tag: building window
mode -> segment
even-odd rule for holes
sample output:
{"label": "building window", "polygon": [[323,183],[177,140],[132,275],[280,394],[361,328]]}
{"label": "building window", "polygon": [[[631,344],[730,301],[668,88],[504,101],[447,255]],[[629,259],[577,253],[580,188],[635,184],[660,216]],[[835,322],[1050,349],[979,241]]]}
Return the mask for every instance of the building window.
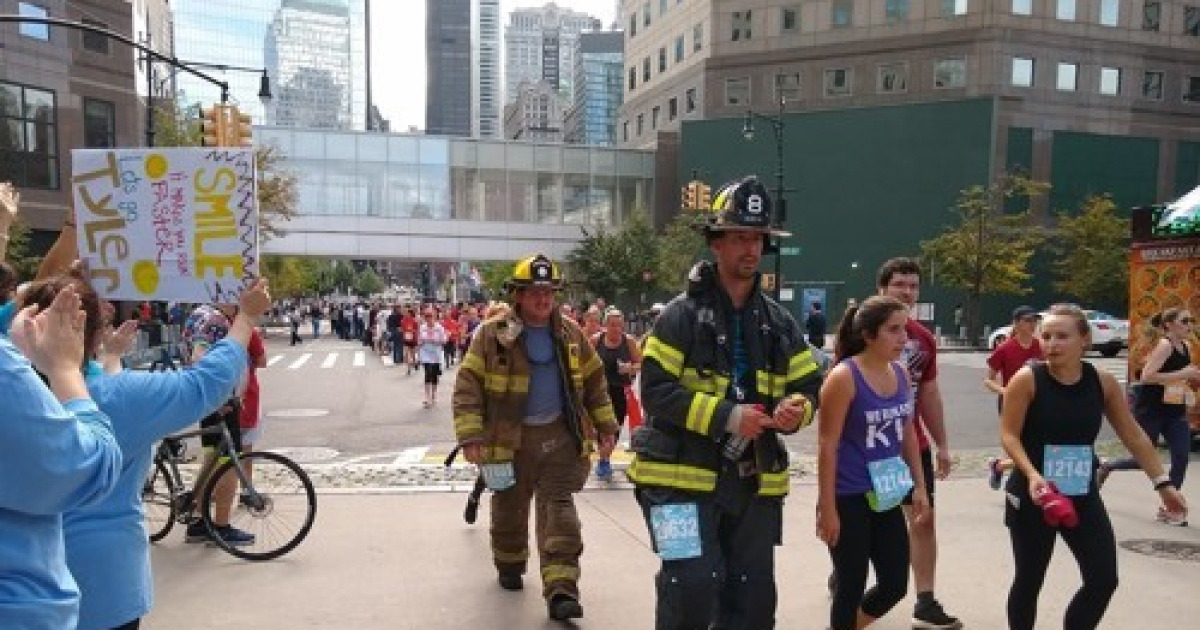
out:
{"label": "building window", "polygon": [[907,91],[908,67],[907,63],[899,63],[881,64],[878,68],[878,78],[877,91],[880,93],[902,93]]}
{"label": "building window", "polygon": [[1105,26],[1114,27],[1118,26],[1120,0],[1100,0],[1100,16],[1099,21],[1101,25]]}
{"label": "building window", "polygon": [[702,50],[703,44],[703,23],[697,24],[693,27],[693,52],[698,52]]}
{"label": "building window", "polygon": [[801,76],[799,72],[791,72],[787,73],[779,73],[775,75],[775,80],[776,102],[795,102],[800,100],[801,96]]}
{"label": "building window", "polygon": [[1154,1],[1148,1],[1144,3],[1143,20],[1143,30],[1156,32],[1160,30],[1162,7],[1162,3],[1156,0]]}
{"label": "building window", "polygon": [[643,26],[648,27],[651,25],[651,21],[650,2],[644,2],[642,10],[643,16]]}
{"label": "building window", "polygon": [[1200,6],[1190,6],[1184,5],[1184,34],[1192,36],[1200,36]]}
{"label": "building window", "polygon": [[1077,75],[1078,65],[1074,63],[1060,62],[1057,67],[1057,74],[1056,89],[1062,91],[1075,91],[1077,87]]}
{"label": "building window", "polygon": [[623,121],[622,130],[623,128],[623,141],[628,143],[629,139],[629,121],[625,120],[627,121]]}
{"label": "building window", "polygon": [[751,26],[752,14],[751,10],[737,11],[732,13],[732,30],[731,35],[732,41],[749,40],[752,36]]}
{"label": "building window", "polygon": [[908,0],[885,0],[885,20],[889,23],[899,23],[907,21],[909,12],[909,4]]}
{"label": "building window", "polygon": [[965,59],[957,58],[959,59],[944,59],[936,61],[934,67],[934,88],[943,89],[961,88],[966,86],[966,74],[967,68]]}
{"label": "building window", "polygon": [[[110,51],[110,45],[108,37],[100,34],[88,31],[81,31],[81,42],[82,48],[88,51],[107,55]],[[107,29],[108,24],[87,18],[83,18],[82,23],[86,25]]]}
{"label": "building window", "polygon": [[684,60],[685,50],[684,35],[678,35],[675,40],[675,63],[679,63]]}
{"label": "building window", "polygon": [[660,106],[653,106],[651,114],[651,130],[657,130],[660,112]]}
{"label": "building window", "polygon": [[1019,87],[1032,87],[1034,84],[1034,76],[1035,64],[1034,59],[1018,57],[1014,57],[1012,63],[1011,85]]}
{"label": "building window", "polygon": [[636,37],[637,31],[638,21],[636,11],[630,15],[629,24],[629,33],[630,38]]}
{"label": "building window", "polygon": [[674,121],[678,116],[678,101],[677,97],[671,97],[668,102],[668,117],[670,121]]}
{"label": "building window", "polygon": [[666,13],[668,9],[668,4],[667,0],[660,0],[660,13],[659,11],[660,16]]}
{"label": "building window", "polygon": [[848,28],[852,27],[853,21],[853,0],[834,0],[831,6],[831,22],[833,28]]}
{"label": "building window", "polygon": [[665,72],[667,68],[667,51],[665,47],[660,47],[658,54],[658,71],[660,74]]}
{"label": "building window", "polygon": [[59,189],[55,96],[54,92],[0,82],[0,181],[11,181],[16,187]]}
{"label": "building window", "polygon": [[751,90],[750,77],[740,77],[738,78],[727,78],[725,81],[726,105],[731,106],[745,106],[750,104]]}
{"label": "building window", "polygon": [[1183,88],[1184,90],[1182,99],[1185,103],[1196,104],[1200,104],[1200,76],[1188,76],[1184,82]]}
{"label": "building window", "polygon": [[[49,26],[45,24],[20,23],[18,29],[20,34],[24,36],[45,41],[49,41]],[[48,18],[48,12],[46,8],[35,4],[23,2],[18,2],[18,14],[23,17]]]}
{"label": "building window", "polygon": [[636,132],[639,137],[644,134],[644,125],[645,119],[644,114],[638,114],[637,119]]}
{"label": "building window", "polygon": [[826,97],[837,97],[848,96],[852,94],[852,90],[853,70],[848,68],[837,68],[824,70],[824,93]]}
{"label": "building window", "polygon": [[628,83],[628,87],[629,91],[633,91],[636,87],[637,83],[637,70],[636,66],[631,66],[629,69]]}
{"label": "building window", "polygon": [[1161,71],[1145,71],[1143,79],[1142,92],[1142,96],[1147,99],[1154,100],[1162,100],[1163,96],[1163,85],[1164,73]]}
{"label": "building window", "polygon": [[642,80],[643,84],[649,82],[651,77],[651,61],[649,57],[645,57],[643,61],[643,67]]}
{"label": "building window", "polygon": [[107,148],[116,146],[115,113],[115,107],[112,102],[86,98],[83,100],[84,108],[84,147],[89,148]]}
{"label": "building window", "polygon": [[1056,12],[1055,16],[1058,20],[1067,21],[1075,21],[1076,17],[1076,0],[1056,0]]}
{"label": "building window", "polygon": [[1114,96],[1120,93],[1121,71],[1119,68],[1105,67],[1101,67],[1100,74],[1099,90],[1100,94]]}
{"label": "building window", "polygon": [[800,13],[798,5],[790,7],[783,7],[781,10],[781,33],[792,33],[799,32],[800,28]]}
{"label": "building window", "polygon": [[966,15],[968,11],[968,0],[941,0],[940,5],[941,17],[948,17]]}
{"label": "building window", "polygon": [[685,113],[691,113],[695,111],[697,107],[697,92],[695,88],[688,88],[685,93]]}
{"label": "building window", "polygon": [[1032,0],[1012,0],[1012,13],[1015,15],[1023,15],[1028,16],[1032,14]]}

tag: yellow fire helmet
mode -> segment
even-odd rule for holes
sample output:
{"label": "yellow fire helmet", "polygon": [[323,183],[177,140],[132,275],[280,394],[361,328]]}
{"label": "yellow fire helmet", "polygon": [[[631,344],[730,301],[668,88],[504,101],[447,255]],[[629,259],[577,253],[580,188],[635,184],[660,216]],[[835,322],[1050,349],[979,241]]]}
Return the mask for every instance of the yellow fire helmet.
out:
{"label": "yellow fire helmet", "polygon": [[550,287],[556,289],[562,288],[562,277],[558,266],[546,256],[540,253],[518,261],[514,267],[512,275],[508,282],[510,289],[533,286]]}
{"label": "yellow fire helmet", "polygon": [[711,213],[699,227],[703,232],[740,230],[760,232],[772,236],[790,236],[791,234],[772,224],[772,200],[767,190],[755,176],[749,176],[726,184],[717,191],[712,202]]}

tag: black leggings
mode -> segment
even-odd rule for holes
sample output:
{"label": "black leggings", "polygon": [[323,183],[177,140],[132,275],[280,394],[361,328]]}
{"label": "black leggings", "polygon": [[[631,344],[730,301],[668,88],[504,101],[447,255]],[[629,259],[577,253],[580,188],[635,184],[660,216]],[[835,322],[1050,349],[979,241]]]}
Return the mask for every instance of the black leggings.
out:
{"label": "black leggings", "polygon": [[[907,590],[909,570],[909,542],[906,522],[902,509],[898,506],[885,512],[876,512],[871,509],[864,495],[837,496],[836,504],[841,527],[837,545],[829,549],[835,572],[838,577],[830,614],[830,625],[834,630],[855,629],[858,610],[872,617],[882,617],[904,598]],[[868,564],[873,565],[878,583],[867,591]]]}
{"label": "black leggings", "polygon": [[623,426],[626,420],[627,408],[627,401],[624,388],[623,386],[619,388],[614,388],[610,387],[608,391],[616,420],[619,426]]}
{"label": "black leggings", "polygon": [[1023,509],[1007,508],[1006,520],[1009,526],[1015,566],[1015,572],[1007,603],[1007,613],[1010,630],[1032,630],[1035,625],[1038,598],[1052,555],[1057,535],[1061,535],[1076,560],[1083,582],[1066,609],[1063,627],[1072,630],[1089,630],[1098,627],[1118,583],[1115,537],[1107,512],[1099,495],[1074,501],[1080,520],[1077,528],[1056,530],[1045,524],[1040,509],[1029,501],[1027,493],[1023,493]]}

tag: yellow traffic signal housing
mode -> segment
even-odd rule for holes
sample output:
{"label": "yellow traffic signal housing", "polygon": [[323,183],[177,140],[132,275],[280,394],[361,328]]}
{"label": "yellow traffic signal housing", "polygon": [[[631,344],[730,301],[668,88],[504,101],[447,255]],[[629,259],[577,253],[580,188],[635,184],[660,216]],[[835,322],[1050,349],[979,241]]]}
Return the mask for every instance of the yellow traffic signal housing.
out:
{"label": "yellow traffic signal housing", "polygon": [[775,274],[765,273],[761,275],[761,290],[771,292],[775,290],[776,282],[776,278]]}
{"label": "yellow traffic signal housing", "polygon": [[691,182],[682,188],[682,206],[685,210],[689,210],[697,208],[697,191],[695,182]]}
{"label": "yellow traffic signal housing", "polygon": [[241,113],[236,106],[230,108],[231,110],[230,120],[234,132],[229,143],[231,146],[242,147],[249,147],[253,146],[252,117],[248,114]]}
{"label": "yellow traffic signal housing", "polygon": [[201,144],[205,147],[209,147],[224,146],[226,141],[226,129],[224,113],[222,106],[214,106],[210,108],[203,109],[200,123],[201,127]]}
{"label": "yellow traffic signal housing", "polygon": [[710,210],[712,206],[711,193],[711,187],[703,183],[698,183],[699,192],[698,207],[704,210]]}

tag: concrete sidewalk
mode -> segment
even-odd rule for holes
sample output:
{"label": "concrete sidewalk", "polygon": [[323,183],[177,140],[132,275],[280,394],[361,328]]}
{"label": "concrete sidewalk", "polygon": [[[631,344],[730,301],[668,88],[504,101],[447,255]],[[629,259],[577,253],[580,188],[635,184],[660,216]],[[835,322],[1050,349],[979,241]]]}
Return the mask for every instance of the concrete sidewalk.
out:
{"label": "concrete sidewalk", "polygon": [[[499,590],[490,561],[486,505],[474,526],[462,522],[463,493],[408,490],[403,492],[321,494],[316,524],[309,538],[289,556],[267,563],[247,563],[209,547],[184,544],[178,530],[153,551],[158,604],[142,626],[151,629],[233,628],[278,629],[333,628],[372,630],[467,628],[525,629],[562,627],[547,619],[534,559],[522,593]],[[1003,493],[990,491],[982,478],[957,478],[938,486],[940,532],[939,599],[972,630],[998,630],[1006,627],[1004,612],[1012,565],[1007,532],[1002,523]],[[630,489],[587,490],[577,498],[586,538],[581,587],[585,616],[577,626],[595,628],[653,628],[653,577],[658,565]],[[1195,586],[1200,582],[1200,555],[1193,553],[1190,561],[1147,556],[1120,548],[1121,583],[1102,628],[1194,628],[1200,612]],[[778,550],[778,628],[825,628],[829,616],[825,582],[830,565],[825,548],[814,536],[815,485],[808,479],[794,483],[785,516],[785,545]],[[1114,474],[1103,491],[1121,544],[1139,540],[1168,540],[1200,547],[1200,527],[1169,527],[1152,522],[1158,499],[1142,473]],[[1060,543],[1041,598],[1039,627],[1060,627],[1063,610],[1080,581],[1069,551]],[[910,629],[911,596],[874,627],[890,630]],[[1192,504],[1200,507],[1200,495],[1192,492]]]}

